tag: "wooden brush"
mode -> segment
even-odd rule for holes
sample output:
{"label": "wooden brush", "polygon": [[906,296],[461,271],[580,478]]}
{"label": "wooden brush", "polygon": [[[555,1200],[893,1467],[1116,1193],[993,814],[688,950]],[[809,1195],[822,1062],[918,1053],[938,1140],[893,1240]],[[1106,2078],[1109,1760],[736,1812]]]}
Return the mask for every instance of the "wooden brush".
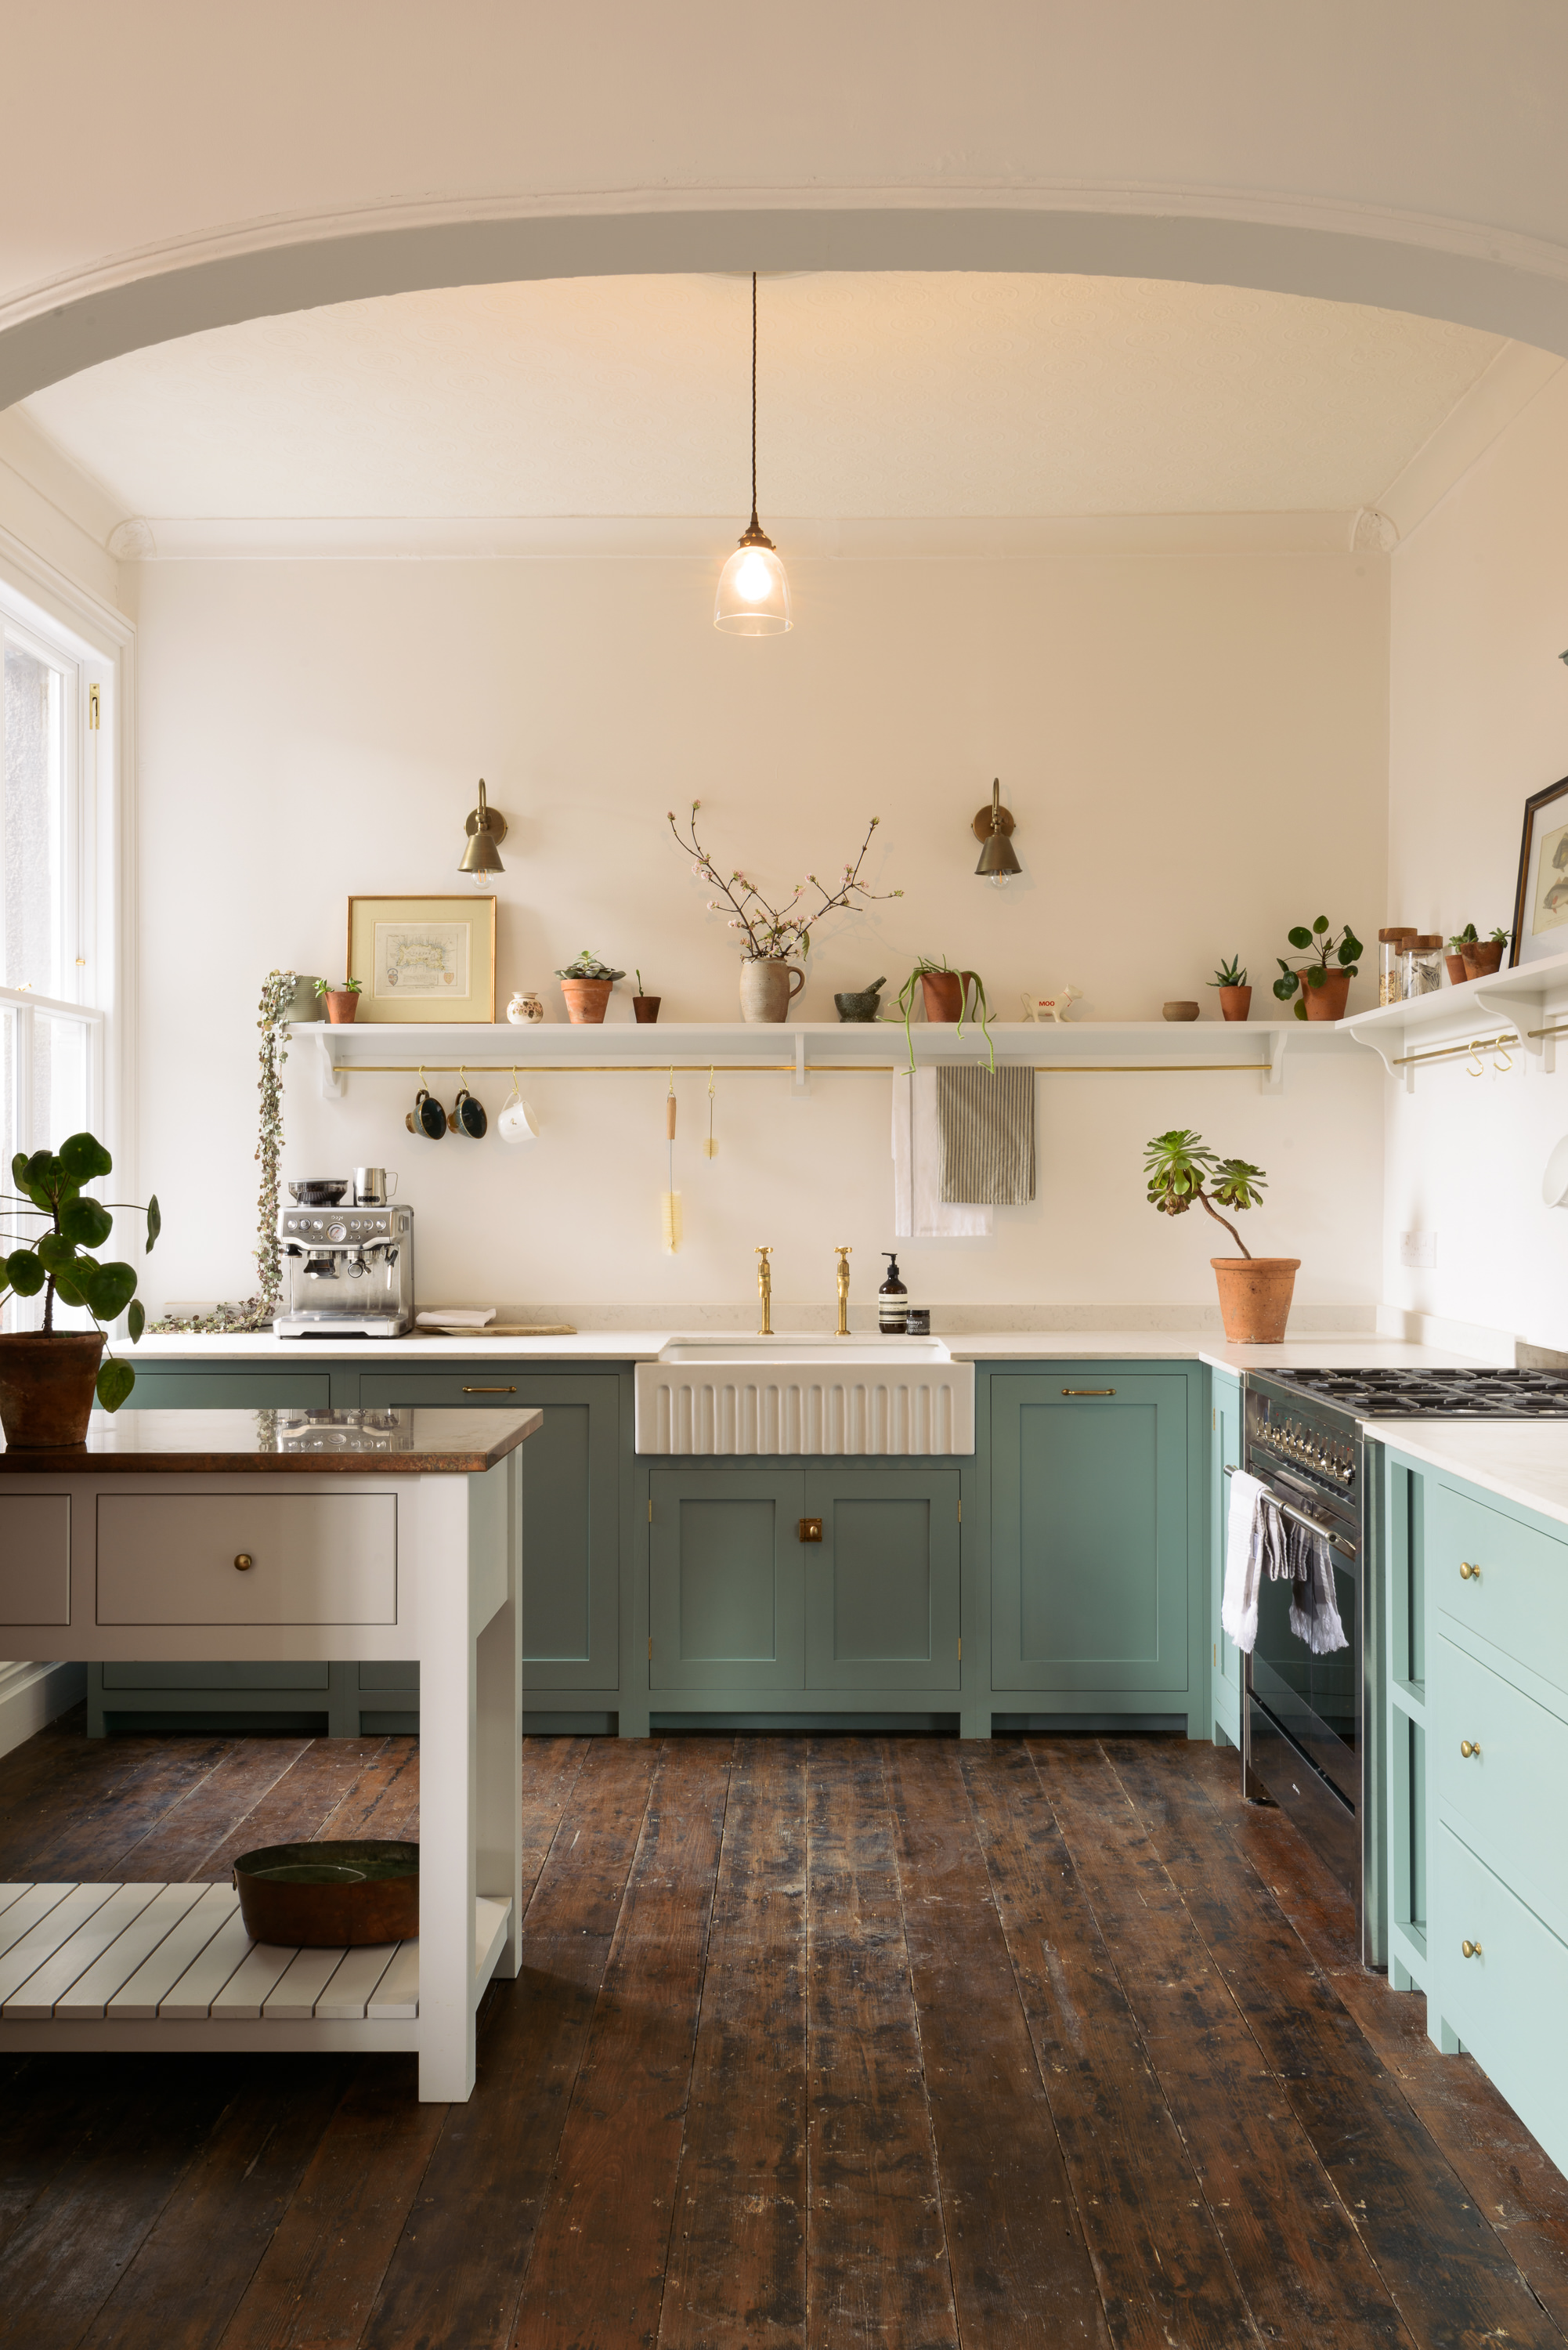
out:
{"label": "wooden brush", "polygon": [[710,1130],[702,1145],[704,1156],[711,1159],[716,1156],[718,1146],[713,1131],[715,1087],[714,1082],[714,1069],[711,1067],[708,1092],[710,1110]]}
{"label": "wooden brush", "polygon": [[663,1247],[667,1253],[677,1253],[681,1237],[681,1200],[673,1184],[673,1143],[676,1132],[677,1103],[671,1070],[667,1103],[667,1138],[669,1156],[668,1187],[660,1201]]}

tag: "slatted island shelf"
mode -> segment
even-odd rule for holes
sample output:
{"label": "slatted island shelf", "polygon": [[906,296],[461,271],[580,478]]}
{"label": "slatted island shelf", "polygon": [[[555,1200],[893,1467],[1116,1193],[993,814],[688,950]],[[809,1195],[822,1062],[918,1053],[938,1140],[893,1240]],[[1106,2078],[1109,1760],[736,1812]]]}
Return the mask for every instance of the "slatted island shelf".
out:
{"label": "slatted island shelf", "polygon": [[521,1448],[543,1423],[539,1410],[357,1409],[296,1425],[286,1412],[135,1410],[95,1415],[87,1446],[62,1451],[0,1451],[0,1653],[102,1663],[209,1657],[215,1631],[236,1660],[271,1662],[305,1657],[419,1663],[421,1697],[420,1933],[416,1940],[346,1949],[292,1949],[251,1942],[232,1886],[105,1882],[0,1885],[0,2049],[416,2050],[421,2100],[464,2101],[475,2081],[475,2008],[490,1977],[517,1973],[521,1856]]}

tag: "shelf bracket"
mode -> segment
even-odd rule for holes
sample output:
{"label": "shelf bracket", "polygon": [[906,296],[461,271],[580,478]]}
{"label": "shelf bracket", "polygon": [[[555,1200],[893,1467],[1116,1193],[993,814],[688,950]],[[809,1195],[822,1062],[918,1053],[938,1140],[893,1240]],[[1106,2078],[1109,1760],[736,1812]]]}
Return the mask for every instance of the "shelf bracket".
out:
{"label": "shelf bracket", "polygon": [[809,1096],[812,1091],[806,1060],[807,1038],[804,1032],[797,1032],[794,1037],[794,1061],[791,1091],[792,1098],[800,1098]]}
{"label": "shelf bracket", "polygon": [[346,1087],[344,1076],[334,1058],[329,1039],[331,1031],[324,1024],[318,1028],[315,1041],[317,1045],[320,1092],[325,1099],[340,1099],[344,1097]]}
{"label": "shelf bracket", "polygon": [[1389,1075],[1402,1081],[1407,1093],[1413,1093],[1415,1088],[1415,1070],[1413,1063],[1401,1067],[1397,1066],[1397,1060],[1406,1050],[1407,1032],[1403,1026],[1365,1033],[1352,1022],[1350,1031],[1355,1041],[1376,1053]]}
{"label": "shelf bracket", "polygon": [[1290,1038],[1289,1032],[1281,1027],[1269,1031],[1266,1038],[1267,1067],[1260,1081],[1260,1091],[1265,1095],[1279,1096],[1284,1092],[1284,1056]]}
{"label": "shelf bracket", "polygon": [[1545,1024],[1544,1000],[1542,995],[1516,993],[1495,996],[1483,988],[1477,988],[1476,1000],[1480,1008],[1504,1030],[1517,1030],[1519,1040],[1528,1056],[1525,1066],[1536,1066],[1545,1075],[1555,1073],[1555,1039],[1549,1035],[1531,1035],[1530,1027]]}

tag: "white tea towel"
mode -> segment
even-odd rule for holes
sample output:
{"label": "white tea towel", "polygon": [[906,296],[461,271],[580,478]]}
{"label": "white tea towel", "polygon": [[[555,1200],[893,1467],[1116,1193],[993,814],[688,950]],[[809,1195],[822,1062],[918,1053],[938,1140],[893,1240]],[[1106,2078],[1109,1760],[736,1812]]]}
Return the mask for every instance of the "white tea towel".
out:
{"label": "white tea towel", "polygon": [[493,1306],[424,1310],[416,1314],[416,1322],[418,1326],[453,1329],[482,1329],[495,1319],[497,1309]]}
{"label": "white tea towel", "polygon": [[1278,1517],[1261,1482],[1239,1469],[1232,1476],[1227,1533],[1226,1564],[1220,1616],[1221,1627],[1238,1648],[1250,1653],[1256,1643],[1259,1593],[1264,1562],[1264,1543],[1269,1517]]}
{"label": "white tea towel", "polygon": [[906,1070],[896,1070],[893,1075],[891,1131],[894,1174],[894,1232],[896,1237],[986,1237],[993,1232],[993,1211],[987,1206],[943,1202],[940,1199],[940,1141],[937,1118],[935,1066],[924,1066],[911,1075]]}
{"label": "white tea towel", "polygon": [[1315,1655],[1325,1655],[1350,1646],[1337,1608],[1329,1544],[1325,1535],[1293,1521],[1290,1529],[1291,1559],[1293,1569],[1290,1629]]}

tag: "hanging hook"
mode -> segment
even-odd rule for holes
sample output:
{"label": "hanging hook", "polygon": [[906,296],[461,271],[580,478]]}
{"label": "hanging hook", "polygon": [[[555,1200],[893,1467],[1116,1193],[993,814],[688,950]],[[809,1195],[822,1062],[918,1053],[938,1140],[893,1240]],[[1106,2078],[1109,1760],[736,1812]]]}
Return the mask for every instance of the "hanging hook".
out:
{"label": "hanging hook", "polygon": [[1509,1038],[1500,1037],[1497,1041],[1497,1052],[1501,1057],[1494,1056],[1493,1068],[1500,1073],[1510,1073],[1513,1066],[1511,1042]]}
{"label": "hanging hook", "polygon": [[1485,1067],[1480,1056],[1480,1040],[1471,1040],[1469,1051],[1473,1066],[1467,1063],[1466,1073],[1473,1077],[1484,1076]]}

